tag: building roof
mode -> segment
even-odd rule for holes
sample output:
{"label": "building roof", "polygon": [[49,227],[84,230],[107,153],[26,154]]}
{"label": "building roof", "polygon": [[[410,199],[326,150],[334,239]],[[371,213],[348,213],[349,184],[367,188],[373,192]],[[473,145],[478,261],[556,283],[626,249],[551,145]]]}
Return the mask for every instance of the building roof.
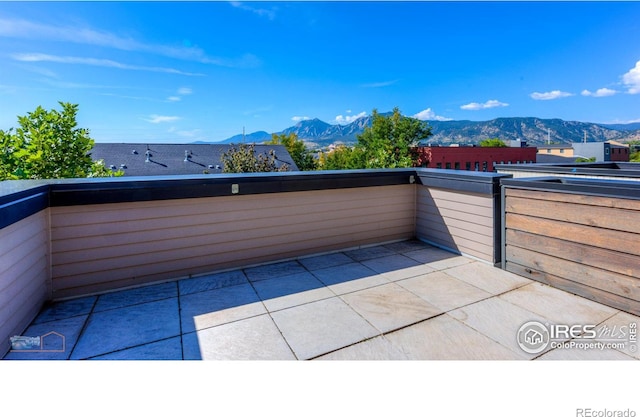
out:
{"label": "building roof", "polygon": [[[190,175],[207,173],[212,174],[222,173],[223,169],[222,155],[230,149],[232,145],[228,144],[164,144],[122,143],[96,143],[91,153],[92,160],[103,160],[107,168],[124,171],[126,176],[182,175]],[[283,145],[255,145],[255,152],[266,155],[271,150],[275,151],[278,166],[284,164],[289,166],[289,170],[294,171],[299,170],[289,153]],[[149,156],[147,162],[147,151],[149,151]]]}
{"label": "building roof", "polygon": [[536,146],[540,152],[540,150],[553,149],[570,149],[573,147],[571,143],[567,144],[546,144],[536,145]]}
{"label": "building roof", "polygon": [[571,156],[565,157],[567,156],[554,155],[550,154],[538,153],[536,156],[536,163],[574,163],[580,156],[574,155],[576,156]]}

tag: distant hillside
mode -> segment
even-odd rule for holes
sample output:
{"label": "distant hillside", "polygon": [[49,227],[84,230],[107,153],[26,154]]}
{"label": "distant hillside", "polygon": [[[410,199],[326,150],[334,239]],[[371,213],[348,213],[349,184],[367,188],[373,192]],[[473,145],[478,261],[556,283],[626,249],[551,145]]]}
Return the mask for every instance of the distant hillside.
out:
{"label": "distant hillside", "polygon": [[[513,117],[509,118],[499,118],[488,121],[429,121],[433,135],[424,142],[435,144],[467,143],[474,144],[484,139],[497,137],[503,140],[524,140],[533,145],[546,144],[548,137],[552,143],[563,143],[582,142],[586,134],[587,142],[597,142],[609,140],[623,141],[640,139],[640,123],[607,125],[556,119],[543,119],[532,117]],[[276,134],[288,134],[293,133],[313,147],[322,147],[337,143],[352,144],[356,143],[358,134],[362,133],[365,127],[371,125],[371,116],[366,116],[346,125],[333,125],[318,119],[304,120]],[[262,131],[246,135],[244,141],[260,143],[271,139],[271,134]],[[220,143],[241,143],[242,134],[226,139]]]}
{"label": "distant hillside", "polygon": [[621,124],[602,124],[602,126],[608,128],[623,131],[636,131],[640,130],[640,122],[635,122],[637,123]]}
{"label": "distant hillside", "polygon": [[271,140],[272,136],[271,134],[265,131],[258,131],[246,135],[240,134],[234,136],[217,143],[232,143],[236,144],[245,142],[246,143],[260,143]]}

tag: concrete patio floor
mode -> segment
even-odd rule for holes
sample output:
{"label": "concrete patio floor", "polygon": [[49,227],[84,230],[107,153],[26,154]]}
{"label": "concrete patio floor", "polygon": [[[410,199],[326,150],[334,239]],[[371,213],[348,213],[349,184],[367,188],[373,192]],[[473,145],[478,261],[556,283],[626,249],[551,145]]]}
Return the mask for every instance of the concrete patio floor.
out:
{"label": "concrete patio floor", "polygon": [[453,254],[417,241],[401,242],[297,259],[54,303],[44,308],[23,335],[36,337],[48,335],[39,351],[11,351],[3,359],[105,359],[154,360],[210,359],[225,360],[323,359],[332,360],[454,360],[609,359],[613,360],[640,359],[640,354],[631,345],[618,349],[549,349],[537,354],[525,353],[517,343],[517,332],[522,324],[531,321],[560,324],[592,324],[614,329],[640,321],[638,317],[506,272],[476,260]]}

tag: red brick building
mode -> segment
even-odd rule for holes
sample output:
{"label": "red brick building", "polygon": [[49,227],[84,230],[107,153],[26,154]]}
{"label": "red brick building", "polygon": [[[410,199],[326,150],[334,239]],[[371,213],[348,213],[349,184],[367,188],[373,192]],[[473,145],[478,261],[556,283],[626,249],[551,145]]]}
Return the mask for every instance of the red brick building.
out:
{"label": "red brick building", "polygon": [[537,147],[478,147],[472,146],[450,147],[437,147],[421,147],[417,149],[419,156],[420,166],[424,167],[487,172],[494,172],[494,164],[502,164],[535,163],[536,159]]}

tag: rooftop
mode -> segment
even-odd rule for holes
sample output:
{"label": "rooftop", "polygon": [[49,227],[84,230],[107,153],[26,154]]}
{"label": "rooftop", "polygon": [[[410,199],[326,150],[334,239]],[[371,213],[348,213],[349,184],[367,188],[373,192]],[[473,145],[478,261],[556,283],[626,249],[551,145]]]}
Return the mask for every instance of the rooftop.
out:
{"label": "rooftop", "polygon": [[416,240],[408,240],[260,265],[48,304],[22,335],[34,337],[50,334],[64,337],[64,343],[51,336],[40,351],[10,351],[4,359],[162,359],[166,360],[197,359],[367,360],[440,359],[456,360],[487,359],[495,360],[640,359],[640,353],[624,348],[597,350],[550,348],[535,354],[526,353],[517,343],[518,330],[523,323],[534,320],[543,323],[594,323],[600,328],[618,328],[638,320],[635,316],[496,268],[483,262],[448,252]]}
{"label": "rooftop", "polygon": [[[231,149],[231,145],[227,144],[165,144],[143,143],[96,143],[92,150],[91,155],[94,160],[103,160],[106,167],[115,170],[122,170],[128,176],[194,175],[199,174],[221,174],[224,168],[223,154]],[[270,150],[274,150],[278,163],[287,165],[290,171],[298,171],[297,166],[286,149],[283,145],[255,145],[255,153],[267,155]]]}

